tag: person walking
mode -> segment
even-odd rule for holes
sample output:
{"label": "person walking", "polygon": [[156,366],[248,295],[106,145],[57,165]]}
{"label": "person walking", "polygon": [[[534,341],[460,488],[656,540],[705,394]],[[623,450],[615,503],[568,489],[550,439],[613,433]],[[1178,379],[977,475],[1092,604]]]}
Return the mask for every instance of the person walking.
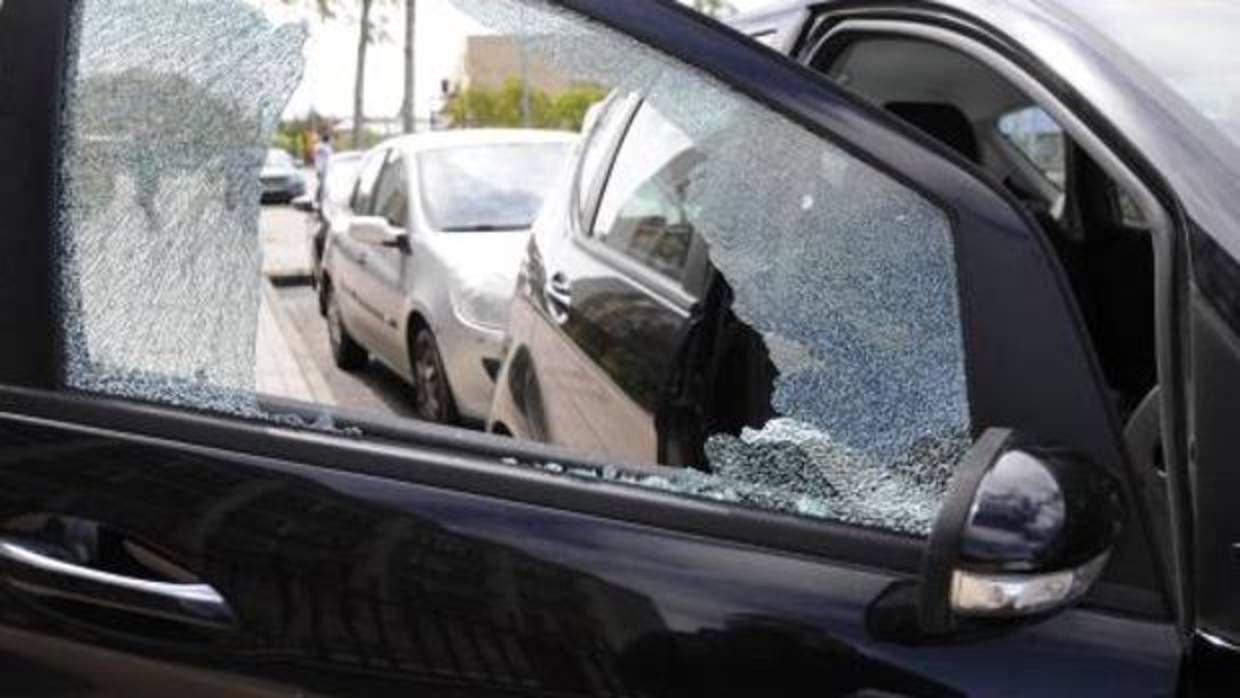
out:
{"label": "person walking", "polygon": [[330,133],[323,133],[315,148],[314,153],[314,167],[317,180],[317,186],[316,201],[321,208],[324,198],[329,167],[333,152]]}

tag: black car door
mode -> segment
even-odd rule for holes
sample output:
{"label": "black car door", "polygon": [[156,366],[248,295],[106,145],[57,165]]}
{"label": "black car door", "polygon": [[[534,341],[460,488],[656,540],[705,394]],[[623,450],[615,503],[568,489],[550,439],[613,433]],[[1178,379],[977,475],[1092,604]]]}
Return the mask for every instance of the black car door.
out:
{"label": "black car door", "polygon": [[[1173,692],[1179,648],[1135,509],[1102,582],[1082,605],[1035,623],[927,646],[894,641],[869,622],[897,584],[917,579],[936,490],[924,482],[904,491],[883,476],[847,493],[817,481],[790,487],[749,473],[704,475],[655,466],[628,466],[454,430],[358,417],[259,395],[253,381],[257,153],[297,72],[279,62],[299,49],[295,29],[269,27],[260,12],[239,1],[161,2],[8,0],[0,10],[0,328],[0,695],[431,695],[1166,695]],[[776,398],[791,416],[829,394],[849,397],[817,415],[850,440],[912,444],[926,423],[952,433],[916,458],[939,474],[987,427],[1013,426],[1032,441],[1070,448],[1124,476],[1122,449],[1095,364],[1048,244],[1017,206],[912,134],[795,65],[678,5],[658,0],[485,0],[457,5],[535,49],[603,75],[620,64],[648,104],[724,167],[706,184],[715,202],[729,200],[726,226],[709,209],[701,222],[747,316],[763,318],[778,365],[823,384],[790,381]],[[724,440],[742,467],[752,455],[774,464],[832,465],[846,481],[870,461],[827,450],[817,445]],[[802,294],[823,264],[858,261],[818,299],[845,322],[808,322]],[[909,310],[886,300],[851,313],[852,288],[883,300],[889,281],[913,309],[956,309],[905,327]],[[888,233],[913,241],[922,227],[934,234],[933,252],[893,255]],[[829,248],[774,245],[831,234]],[[853,361],[845,372],[821,372],[824,358]],[[825,349],[863,346],[872,363]],[[745,233],[768,235],[773,247],[755,250]],[[764,315],[745,301],[768,300],[780,313]],[[883,366],[930,392],[908,392]],[[893,500],[917,492],[913,516]],[[819,219],[837,205],[857,217]],[[935,286],[916,285],[936,268]]]}

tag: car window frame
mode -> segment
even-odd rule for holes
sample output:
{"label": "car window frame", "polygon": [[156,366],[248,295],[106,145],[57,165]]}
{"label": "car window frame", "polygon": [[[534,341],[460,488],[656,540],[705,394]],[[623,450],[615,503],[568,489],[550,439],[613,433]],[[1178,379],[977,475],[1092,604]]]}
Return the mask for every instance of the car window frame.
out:
{"label": "car window frame", "polygon": [[[1068,138],[1091,155],[1115,181],[1133,193],[1142,207],[1150,212],[1152,241],[1156,258],[1170,258],[1167,248],[1175,226],[1169,213],[1152,186],[1123,159],[1121,147],[1103,138],[1096,125],[1071,107],[1072,102],[1054,89],[1055,80],[1028,68],[1011,51],[981,40],[958,27],[941,25],[915,13],[905,16],[843,10],[840,19],[833,21],[829,10],[821,20],[830,25],[796,60],[815,72],[823,70],[822,59],[837,60],[855,41],[873,38],[890,38],[925,41],[959,52],[980,62],[1031,95],[1031,103],[1046,110]],[[1151,524],[1140,493],[1142,482],[1124,446],[1119,456],[1120,467],[1113,469],[1124,485],[1141,537],[1165,592],[1169,594],[1174,587],[1174,577],[1146,530]],[[976,175],[1004,198],[1012,198],[1012,194],[981,167],[956,156],[951,149],[917,130],[912,129]],[[1156,322],[1159,384],[1163,385],[1174,372],[1168,370],[1169,322]],[[1156,273],[1156,313],[1161,318],[1170,317],[1171,311],[1164,306],[1168,301],[1158,285],[1163,277]],[[1114,404],[1107,403],[1109,426],[1123,442],[1122,429]],[[1101,372],[1100,358],[1086,330],[1084,340],[1097,372]],[[1163,410],[1169,414],[1176,409],[1169,390],[1162,390]],[[1084,317],[1074,292],[1067,292],[1078,318]],[[1034,224],[1036,234],[1051,244],[1040,226]],[[1125,531],[1128,546],[1138,546]],[[871,105],[875,110],[886,111],[876,105]]]}
{"label": "car window frame", "polygon": [[[498,439],[392,420],[342,416],[338,425],[365,424],[373,440],[293,429],[158,404],[128,402],[113,397],[63,393],[55,371],[46,374],[28,363],[15,366],[1,360],[0,412],[27,421],[70,425],[76,430],[180,448],[229,453],[271,468],[344,470],[602,516],[791,553],[818,556],[834,564],[855,564],[915,573],[920,562],[922,539],[606,483],[583,482],[513,467],[503,461],[516,457],[544,463],[553,452]],[[587,0],[558,0],[559,4],[727,84],[733,90],[778,113],[922,194],[950,214],[955,227],[988,221],[1001,229],[989,231],[995,238],[1037,230],[1016,205],[914,133],[770,50],[749,51],[759,45],[681,7],[652,2],[610,3]],[[45,17],[49,23],[32,52],[44,59],[39,66],[22,65],[26,75],[38,72],[43,82],[24,80],[14,91],[14,107],[25,122],[47,125],[54,135],[63,106],[65,4],[48,2]],[[32,181],[26,198],[0,194],[0,205],[11,205],[30,229],[56,230],[47,202],[59,200],[58,169],[61,152],[58,138],[32,139],[13,155],[35,164],[34,171],[48,176]],[[5,284],[34,280],[27,290],[44,297],[31,299],[22,319],[41,336],[58,325],[54,283],[33,276],[50,270],[51,251],[36,245],[15,248],[15,261],[32,263]],[[28,349],[0,349],[0,357],[28,357]],[[306,406],[291,404],[280,407],[292,415]],[[0,293],[0,310],[14,305]],[[583,462],[578,455],[559,462]],[[1071,339],[1075,328],[1061,328]]]}
{"label": "car window frame", "polygon": [[[374,209],[374,193],[376,192],[386,166],[386,162],[389,155],[389,150],[385,148],[377,148],[367,154],[358,170],[349,204],[350,211],[356,216],[370,216]],[[367,210],[360,210],[359,203],[367,167],[372,163],[378,161],[378,170],[369,195]]]}
{"label": "car window frame", "polygon": [[[706,290],[707,264],[695,257],[704,257],[703,240],[700,235],[696,235],[686,263],[684,279],[676,280],[662,274],[638,260],[600,239],[594,229],[605,194],[610,186],[616,163],[626,144],[637,116],[647,102],[640,94],[625,95],[623,108],[627,110],[617,136],[609,146],[605,159],[599,162],[599,174],[588,211],[578,221],[582,224],[590,220],[589,227],[579,227],[570,242],[601,263],[619,271],[625,278],[635,283],[649,294],[681,314],[690,315]],[[574,180],[573,190],[578,191],[582,183],[583,167],[578,167]],[[584,166],[584,157],[578,163]]]}
{"label": "car window frame", "polygon": [[[693,264],[693,250],[701,244],[702,236],[695,230],[678,278],[663,273],[647,262],[616,247],[608,242],[611,231],[605,236],[600,236],[598,216],[610,190],[617,166],[631,137],[635,137],[632,131],[643,111],[650,106],[645,100],[637,99],[636,108],[632,113],[617,146],[610,154],[610,163],[604,169],[604,173],[600,180],[602,184],[591,215],[593,223],[587,236],[589,240],[595,241],[604,248],[636,263],[644,272],[643,276],[649,275],[670,285],[688,292],[693,288],[692,279],[694,273]],[[627,204],[647,185],[654,184],[658,190],[661,198],[666,199],[667,191],[658,180],[650,178],[643,181],[637,190],[617,208],[617,220]]]}
{"label": "car window frame", "polygon": [[[1045,109],[1036,104],[1005,113],[996,118],[991,126],[991,136],[1007,147],[1005,149],[1008,154],[1020,157],[1022,164],[1029,166],[1023,169],[1035,175],[1045,185],[1052,188],[1060,195],[1065,195],[1065,185],[1057,183],[1045,172],[1021,146],[1001,130],[1001,123],[1003,118],[1031,109],[1036,108],[1046,113]],[[1068,134],[1059,126],[1063,140],[1062,147],[1066,161],[1067,142]]]}
{"label": "car window frame", "polygon": [[[391,227],[398,228],[408,228],[411,219],[409,190],[408,161],[398,149],[392,149],[388,151],[375,185],[372,201],[372,208],[373,214],[386,220]],[[400,222],[394,221],[383,212],[378,197],[379,193],[384,191],[390,177],[397,177],[401,180],[398,186],[392,186],[393,196],[403,188],[403,195],[405,199],[404,216],[405,220]]]}
{"label": "car window frame", "polygon": [[[603,106],[604,112],[600,113],[590,133],[581,142],[581,152],[573,172],[570,196],[570,221],[573,226],[573,237],[592,237],[598,209],[618,151],[626,136],[641,103],[641,96],[628,93],[615,92]],[[597,172],[591,176],[588,190],[583,186],[584,178],[592,173],[585,172],[589,151],[596,141],[601,149]],[[616,120],[613,124],[604,120],[614,111]],[[609,126],[615,127],[604,131]]]}

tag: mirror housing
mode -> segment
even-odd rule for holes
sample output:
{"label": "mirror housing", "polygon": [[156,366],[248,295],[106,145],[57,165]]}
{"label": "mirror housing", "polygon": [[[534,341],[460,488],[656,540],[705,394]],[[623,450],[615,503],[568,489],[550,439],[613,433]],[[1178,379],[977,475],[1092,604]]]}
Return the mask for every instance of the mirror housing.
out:
{"label": "mirror housing", "polygon": [[294,199],[291,203],[292,208],[298,211],[305,213],[313,214],[318,212],[318,206],[314,199],[308,195],[303,195]]}
{"label": "mirror housing", "polygon": [[1119,481],[1110,471],[1068,451],[1031,447],[1008,429],[989,429],[958,465],[924,553],[920,583],[897,582],[872,603],[868,613],[870,629],[880,639],[919,644],[962,640],[990,635],[1044,619],[1067,608],[1087,593],[1099,578],[1120,535],[1125,514]]}
{"label": "mirror housing", "polygon": [[405,248],[408,237],[405,230],[393,227],[386,218],[372,216],[354,217],[350,222],[348,231],[351,238],[362,243],[388,247]]}

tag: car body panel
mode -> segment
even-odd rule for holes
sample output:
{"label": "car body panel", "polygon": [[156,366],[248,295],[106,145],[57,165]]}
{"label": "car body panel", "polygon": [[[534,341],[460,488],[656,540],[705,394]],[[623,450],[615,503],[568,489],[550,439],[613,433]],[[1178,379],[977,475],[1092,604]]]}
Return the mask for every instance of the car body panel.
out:
{"label": "car body panel", "polygon": [[[870,639],[858,612],[900,578],[889,573],[698,536],[686,536],[625,522],[381,478],[97,429],[3,415],[0,430],[6,444],[25,443],[0,470],[4,492],[0,516],[34,510],[100,519],[137,540],[159,540],[165,553],[199,574],[228,598],[245,632],[167,633],[152,643],[148,626],[123,614],[87,614],[74,607],[27,597],[0,604],[0,654],[25,671],[8,673],[0,695],[41,695],[56,685],[84,696],[157,695],[174,687],[182,695],[358,695],[407,695],[410,689],[433,695],[752,695],[774,689],[785,695],[916,695],[1167,695],[1174,672],[1174,630],[1163,624],[1080,610],[998,641],[935,648],[890,646]],[[295,435],[268,433],[273,445]],[[335,455],[345,463],[353,444]]]}

